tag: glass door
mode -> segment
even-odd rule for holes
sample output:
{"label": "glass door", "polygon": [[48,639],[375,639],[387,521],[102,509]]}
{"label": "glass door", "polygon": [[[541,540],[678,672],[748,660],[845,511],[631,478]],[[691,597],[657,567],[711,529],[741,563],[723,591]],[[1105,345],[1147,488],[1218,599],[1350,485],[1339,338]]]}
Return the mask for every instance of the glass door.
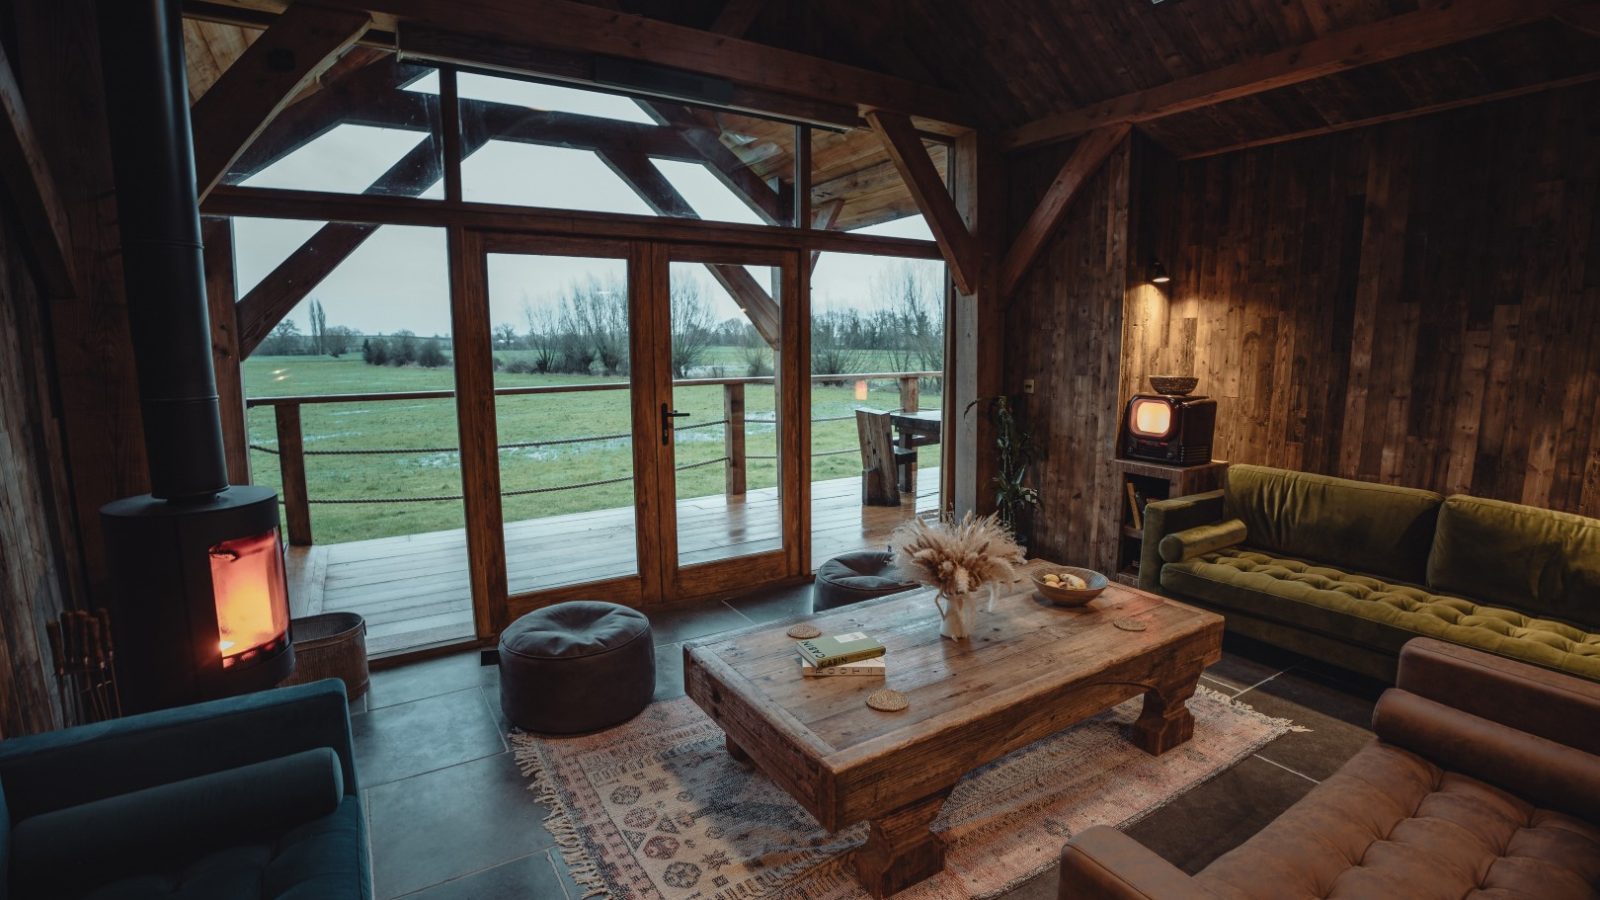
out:
{"label": "glass door", "polygon": [[800,574],[803,513],[810,512],[796,495],[804,479],[799,444],[801,357],[786,339],[793,313],[787,306],[797,290],[793,253],[674,246],[662,249],[665,265],[657,267],[657,382],[661,387],[657,441],[664,451],[657,476],[663,490],[664,556],[669,567],[664,580],[675,597],[703,595]]}

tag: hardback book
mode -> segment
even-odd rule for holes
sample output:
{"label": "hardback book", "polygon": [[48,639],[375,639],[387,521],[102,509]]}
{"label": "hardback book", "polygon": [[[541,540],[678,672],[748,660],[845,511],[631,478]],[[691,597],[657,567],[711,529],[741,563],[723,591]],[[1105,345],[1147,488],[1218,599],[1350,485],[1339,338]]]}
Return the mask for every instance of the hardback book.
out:
{"label": "hardback book", "polygon": [[799,654],[819,669],[823,669],[861,660],[882,657],[886,651],[883,645],[860,631],[831,636],[825,636],[797,641]]}
{"label": "hardback book", "polygon": [[816,667],[807,659],[803,657],[800,660],[803,676],[809,677],[850,676],[886,677],[886,662],[883,657],[871,658],[820,669]]}

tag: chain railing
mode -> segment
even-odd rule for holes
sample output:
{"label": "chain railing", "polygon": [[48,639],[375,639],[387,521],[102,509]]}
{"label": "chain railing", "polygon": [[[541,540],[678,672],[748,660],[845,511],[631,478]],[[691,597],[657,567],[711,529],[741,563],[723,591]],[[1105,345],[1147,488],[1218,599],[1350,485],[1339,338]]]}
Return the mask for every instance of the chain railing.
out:
{"label": "chain railing", "polygon": [[[305,457],[318,456],[421,455],[460,452],[458,447],[305,449],[301,415],[302,406],[341,403],[370,403],[454,398],[453,390],[376,393],[355,393],[249,398],[246,407],[273,407],[278,446],[251,443],[249,449],[278,457],[288,537],[291,545],[304,546],[313,544],[310,505],[400,504],[461,501],[462,494],[397,497],[309,497]],[[747,461],[776,459],[775,455],[748,454],[744,445],[748,424],[776,424],[776,418],[750,418],[745,415],[745,385],[774,384],[773,376],[680,379],[673,382],[674,388],[721,386],[723,391],[723,418],[674,427],[674,433],[724,425],[724,452],[717,458],[676,466],[676,472],[723,464],[726,494],[741,495],[747,491]],[[918,410],[920,380],[943,377],[941,372],[925,372],[855,373],[811,376],[811,382],[870,381],[897,380],[901,410]],[[496,397],[629,390],[627,382],[496,388]],[[631,432],[499,444],[500,451],[583,444],[632,438]],[[515,497],[593,488],[632,481],[632,475],[581,482],[501,491],[501,497]],[[811,453],[816,458],[860,451],[857,446]],[[854,419],[854,415],[812,418],[813,424]]]}

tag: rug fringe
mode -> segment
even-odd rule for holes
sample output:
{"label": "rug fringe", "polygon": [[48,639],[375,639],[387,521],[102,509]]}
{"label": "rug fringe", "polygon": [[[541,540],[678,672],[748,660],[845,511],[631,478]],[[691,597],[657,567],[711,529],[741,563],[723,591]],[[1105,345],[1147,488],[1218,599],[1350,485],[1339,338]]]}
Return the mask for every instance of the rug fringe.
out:
{"label": "rug fringe", "polygon": [[570,810],[546,772],[534,738],[521,732],[513,732],[509,738],[514,747],[513,755],[522,775],[530,779],[529,790],[550,811],[542,823],[553,838],[564,862],[575,883],[585,890],[582,898],[612,898],[598,865],[584,849],[580,832]]}
{"label": "rug fringe", "polygon": [[1283,727],[1288,731],[1299,733],[1307,733],[1313,730],[1309,727],[1295,723],[1291,719],[1270,717],[1255,710],[1253,706],[1223,692],[1203,685],[1196,685],[1196,695],[1220,702],[1235,708],[1250,712],[1270,722],[1275,726]]}

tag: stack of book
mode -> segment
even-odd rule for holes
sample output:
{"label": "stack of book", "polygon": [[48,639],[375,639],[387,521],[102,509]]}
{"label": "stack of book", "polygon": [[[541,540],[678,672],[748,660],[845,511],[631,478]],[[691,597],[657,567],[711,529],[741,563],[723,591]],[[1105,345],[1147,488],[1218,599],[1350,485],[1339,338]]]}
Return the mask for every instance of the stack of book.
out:
{"label": "stack of book", "polygon": [[873,676],[882,677],[886,674],[885,647],[862,632],[852,632],[835,636],[825,636],[796,642],[803,674],[807,677],[846,676]]}

